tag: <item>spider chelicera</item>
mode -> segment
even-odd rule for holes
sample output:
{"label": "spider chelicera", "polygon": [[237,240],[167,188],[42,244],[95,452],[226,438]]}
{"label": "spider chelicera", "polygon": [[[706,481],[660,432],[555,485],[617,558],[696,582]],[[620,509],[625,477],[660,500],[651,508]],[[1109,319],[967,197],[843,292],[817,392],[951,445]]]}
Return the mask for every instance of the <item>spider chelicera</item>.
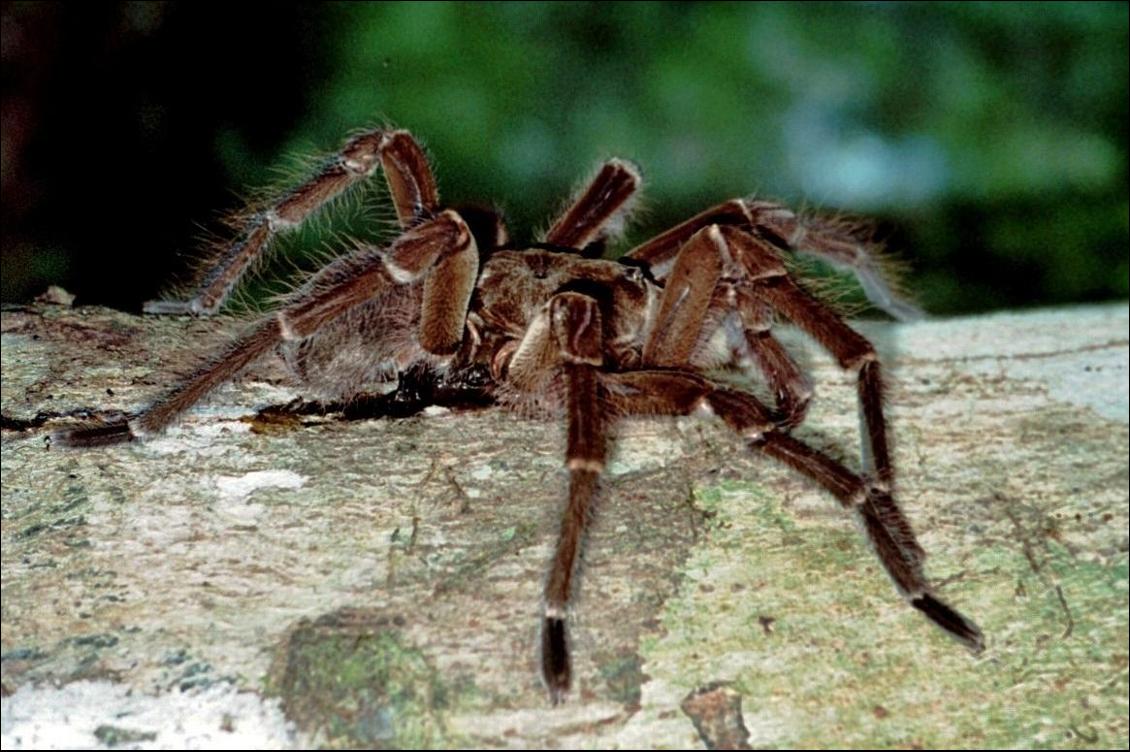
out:
{"label": "spider chelicera", "polygon": [[[607,456],[610,425],[629,416],[695,414],[719,417],[756,451],[783,462],[826,489],[857,518],[896,588],[916,609],[975,652],[984,646],[979,627],[934,596],[923,569],[924,552],[892,495],[894,473],[883,412],[883,381],[874,347],[793,276],[790,258],[801,253],[853,271],[871,301],[897,318],[912,318],[918,311],[895,294],[881,273],[874,250],[852,223],[816,216],[802,216],[774,202],[736,198],[709,209],[630,250],[618,260],[595,258],[623,227],[641,183],[637,167],[617,158],[603,164],[537,243],[512,243],[500,214],[492,209],[442,206],[425,152],[407,130],[378,129],[355,136],[311,179],[245,216],[236,240],[224,246],[188,300],[147,302],[147,313],[214,314],[279,233],[292,229],[380,168],[386,179],[399,223],[399,236],[385,247],[362,245],[324,267],[263,318],[147,409],[127,420],[78,427],[55,436],[63,445],[88,446],[132,440],[160,432],[211,391],[266,354],[279,351],[299,382],[355,412],[375,400],[392,412],[408,413],[443,400],[494,403],[526,413],[564,419],[567,425],[568,500],[545,586],[541,636],[541,673],[555,704],[569,691],[572,674],[568,617],[581,545]],[[855,472],[790,433],[803,421],[812,393],[811,382],[771,331],[779,316],[792,322],[830,352],[842,367],[857,374],[862,430],[862,469]],[[738,367],[763,380],[774,404],[710,378],[714,368]],[[399,377],[399,387],[389,395],[365,396],[375,384]]]}

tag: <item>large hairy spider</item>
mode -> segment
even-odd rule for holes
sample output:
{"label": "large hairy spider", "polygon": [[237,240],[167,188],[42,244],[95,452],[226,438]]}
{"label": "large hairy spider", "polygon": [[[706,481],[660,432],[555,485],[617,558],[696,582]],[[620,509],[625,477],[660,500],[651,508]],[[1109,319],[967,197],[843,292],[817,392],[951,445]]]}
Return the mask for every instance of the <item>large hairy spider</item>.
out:
{"label": "large hairy spider", "polygon": [[[147,312],[213,314],[276,235],[299,225],[330,201],[382,168],[400,224],[400,235],[383,249],[364,245],[327,265],[265,317],[146,410],[118,423],[82,426],[57,436],[63,445],[88,446],[147,437],[161,431],[204,396],[257,359],[277,349],[300,383],[341,400],[349,411],[374,398],[409,412],[446,398],[491,401],[523,412],[562,417],[567,425],[568,500],[545,586],[541,642],[541,671],[553,702],[561,700],[572,683],[568,617],[581,541],[593,511],[613,422],[628,416],[696,414],[719,417],[753,449],[787,464],[827,489],[860,523],[896,588],[916,609],[975,652],[984,647],[980,628],[934,595],[923,571],[924,552],[891,494],[894,474],[883,413],[883,382],[874,347],[790,274],[790,257],[801,252],[853,270],[873,303],[902,319],[915,312],[885,284],[869,247],[849,224],[818,217],[803,217],[774,202],[737,198],[708,209],[627,252],[619,261],[594,258],[622,226],[641,181],[636,167],[620,159],[606,161],[537,243],[513,243],[497,211],[442,207],[425,153],[408,131],[379,129],[353,137],[316,175],[247,218],[238,237],[211,267],[191,300],[147,303]],[[771,331],[781,315],[812,337],[846,369],[857,373],[862,432],[862,470],[853,471],[790,433],[803,420],[812,394],[811,383]],[[760,375],[775,398],[771,406],[745,391],[711,380],[710,371],[730,365]],[[400,376],[398,390],[379,397],[361,397],[363,388]]]}

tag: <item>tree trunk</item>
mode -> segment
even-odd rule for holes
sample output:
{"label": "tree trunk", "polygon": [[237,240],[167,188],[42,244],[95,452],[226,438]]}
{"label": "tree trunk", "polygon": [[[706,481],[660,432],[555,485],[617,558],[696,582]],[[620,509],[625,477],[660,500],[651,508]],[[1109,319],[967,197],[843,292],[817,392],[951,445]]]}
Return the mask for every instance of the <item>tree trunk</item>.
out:
{"label": "tree trunk", "polygon": [[[1125,747],[1127,743],[1128,310],[1120,304],[896,325],[859,323],[883,356],[897,472],[897,499],[918,532],[938,594],[981,625],[989,647],[976,658],[925,621],[895,593],[861,534],[833,498],[789,470],[751,453],[718,421],[654,419],[623,423],[587,544],[573,624],[575,687],[566,704],[551,708],[538,676],[540,593],[565,498],[562,427],[503,413],[431,411],[414,419],[346,421],[334,416],[270,421],[257,412],[300,395],[273,355],[218,392],[160,438],[84,451],[51,447],[48,435],[93,413],[140,410],[232,329],[228,322],[142,318],[105,310],[42,305],[3,312],[3,676],[5,745],[48,743],[49,701],[67,703],[80,743],[192,744],[184,718],[207,719],[209,697],[222,705],[207,733],[222,741],[242,732],[267,745],[309,742],[357,746],[732,746]],[[811,415],[794,434],[858,466],[858,423],[853,379],[808,341],[790,340],[817,387]],[[84,688],[63,698],[43,683]],[[126,700],[162,709],[122,711]],[[294,727],[282,728],[274,698]]]}

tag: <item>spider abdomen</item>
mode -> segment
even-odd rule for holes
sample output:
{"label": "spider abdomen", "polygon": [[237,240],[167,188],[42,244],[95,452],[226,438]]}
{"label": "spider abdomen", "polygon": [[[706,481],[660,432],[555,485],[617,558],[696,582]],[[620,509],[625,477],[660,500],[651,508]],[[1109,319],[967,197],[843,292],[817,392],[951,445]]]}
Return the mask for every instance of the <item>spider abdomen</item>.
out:
{"label": "spider abdomen", "polygon": [[356,307],[322,327],[318,332],[304,339],[282,343],[280,350],[288,367],[311,394],[321,399],[340,400],[364,392],[379,390],[424,355],[415,335],[419,317],[420,285],[397,288],[396,292]]}

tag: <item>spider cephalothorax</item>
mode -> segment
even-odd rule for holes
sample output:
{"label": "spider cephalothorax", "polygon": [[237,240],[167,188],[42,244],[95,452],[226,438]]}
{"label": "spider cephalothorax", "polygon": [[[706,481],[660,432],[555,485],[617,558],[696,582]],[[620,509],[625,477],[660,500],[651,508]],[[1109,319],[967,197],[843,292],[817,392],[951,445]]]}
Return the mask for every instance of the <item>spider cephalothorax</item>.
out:
{"label": "spider cephalothorax", "polygon": [[[401,234],[385,248],[362,245],[326,266],[264,318],[145,411],[123,422],[81,427],[57,436],[62,444],[85,446],[142,438],[162,430],[210,391],[268,352],[279,351],[303,386],[342,403],[347,413],[373,400],[388,407],[384,414],[404,414],[444,400],[490,403],[566,421],[569,497],[545,588],[541,646],[543,678],[555,703],[568,691],[572,675],[567,622],[579,552],[607,455],[610,424],[629,416],[698,414],[719,417],[755,450],[781,461],[820,484],[856,516],[899,592],[936,624],[976,652],[984,644],[977,626],[934,596],[923,570],[924,553],[893,498],[893,471],[883,411],[883,382],[874,347],[795,280],[786,261],[799,252],[854,271],[872,302],[901,319],[916,312],[887,286],[869,246],[849,223],[800,215],[772,202],[738,198],[708,209],[613,260],[591,258],[622,226],[641,181],[637,169],[625,160],[605,162],[537,244],[511,244],[501,218],[491,210],[442,207],[424,151],[407,131],[377,130],[354,137],[317,175],[252,215],[188,300],[147,303],[149,313],[213,313],[278,233],[298,225],[327,203],[382,167],[399,220]],[[863,465],[859,473],[790,435],[805,416],[813,388],[771,329],[782,316],[830,351],[842,367],[858,374]],[[763,380],[775,404],[711,378],[712,368],[738,367]],[[395,392],[372,398],[364,390],[393,377],[401,379]]]}

